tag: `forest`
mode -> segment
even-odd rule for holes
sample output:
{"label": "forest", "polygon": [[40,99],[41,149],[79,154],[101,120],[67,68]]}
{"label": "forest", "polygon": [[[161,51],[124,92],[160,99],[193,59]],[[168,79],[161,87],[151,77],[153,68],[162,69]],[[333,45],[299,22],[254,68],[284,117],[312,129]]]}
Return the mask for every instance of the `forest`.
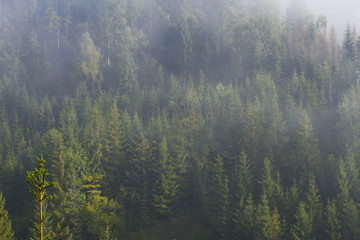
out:
{"label": "forest", "polygon": [[53,198],[44,202],[44,233],[54,240],[110,239],[147,240],[222,240],[229,239],[252,240],[358,240],[360,236],[360,37],[351,22],[340,35],[324,16],[314,16],[300,0],[293,0],[284,14],[274,0],[0,0],[0,240],[40,239],[32,229],[38,221],[38,205],[26,182],[26,173],[37,168],[37,157],[45,159],[48,181],[56,184],[46,190]]}

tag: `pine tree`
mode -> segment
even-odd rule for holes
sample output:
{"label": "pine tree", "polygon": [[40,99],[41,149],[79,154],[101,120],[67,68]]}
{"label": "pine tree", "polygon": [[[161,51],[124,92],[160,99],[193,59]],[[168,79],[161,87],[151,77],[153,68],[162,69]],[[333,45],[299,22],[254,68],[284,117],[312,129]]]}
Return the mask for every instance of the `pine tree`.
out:
{"label": "pine tree", "polygon": [[14,238],[14,233],[11,227],[11,221],[8,217],[8,213],[6,209],[5,208],[5,199],[2,194],[1,192],[0,195],[0,239],[5,240],[13,240]]}

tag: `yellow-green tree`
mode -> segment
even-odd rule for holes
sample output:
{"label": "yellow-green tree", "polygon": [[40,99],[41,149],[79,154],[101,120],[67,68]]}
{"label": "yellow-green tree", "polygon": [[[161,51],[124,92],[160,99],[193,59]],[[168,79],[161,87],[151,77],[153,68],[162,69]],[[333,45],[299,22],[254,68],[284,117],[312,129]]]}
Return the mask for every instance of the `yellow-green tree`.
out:
{"label": "yellow-green tree", "polygon": [[38,168],[35,168],[35,171],[27,171],[27,176],[26,180],[30,187],[29,189],[36,199],[39,205],[39,224],[35,223],[35,228],[34,230],[37,234],[41,240],[49,239],[49,235],[43,236],[43,230],[44,220],[50,215],[43,215],[43,205],[46,200],[53,197],[47,193],[46,189],[50,187],[55,186],[55,182],[49,183],[45,179],[49,174],[47,169],[45,169],[45,160],[43,159],[43,155],[41,155],[41,158],[36,157],[38,162]]}
{"label": "yellow-green tree", "polygon": [[100,86],[103,80],[102,72],[101,72],[100,68],[100,64],[101,54],[100,49],[96,47],[88,32],[86,32],[82,34],[82,36],[80,42],[81,64],[81,70],[84,76],[85,76],[85,80],[89,83],[90,83],[91,89],[93,94],[94,93],[96,89]]}

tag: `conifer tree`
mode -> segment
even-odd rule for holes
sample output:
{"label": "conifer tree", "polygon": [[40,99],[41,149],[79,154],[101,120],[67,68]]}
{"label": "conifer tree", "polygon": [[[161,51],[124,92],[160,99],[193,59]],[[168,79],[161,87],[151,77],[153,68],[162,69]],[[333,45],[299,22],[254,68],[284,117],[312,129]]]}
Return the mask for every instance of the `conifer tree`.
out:
{"label": "conifer tree", "polygon": [[[48,236],[48,238],[43,238],[46,239],[51,239],[56,238],[54,239],[59,239],[60,236],[56,236],[53,230],[53,219],[51,214],[51,217],[50,217],[48,205],[48,202],[44,202],[42,206],[43,210],[42,211],[44,216],[48,216],[46,217],[46,221],[43,222],[43,234],[44,236]],[[39,205],[35,203],[35,207],[33,210],[33,221],[35,225],[38,221]],[[39,240],[41,238],[40,237],[37,232],[33,231],[32,227],[31,229],[30,227],[30,233],[31,239],[35,240]]]}
{"label": "conifer tree", "polygon": [[164,136],[159,148],[159,152],[160,150],[159,157],[158,168],[156,171],[158,174],[158,178],[155,183],[155,190],[153,194],[154,202],[153,204],[157,212],[162,215],[171,213],[176,196],[178,190],[177,177],[173,163],[172,159],[170,157],[169,151],[167,145],[167,141]]}
{"label": "conifer tree", "polygon": [[52,164],[51,169],[51,176],[55,183],[56,182],[55,190],[53,196],[53,200],[49,205],[51,210],[53,214],[52,219],[54,223],[54,231],[51,238],[55,240],[60,239],[71,239],[72,237],[69,227],[66,223],[66,218],[65,207],[67,204],[67,198],[66,194],[68,189],[69,182],[66,165],[66,160],[69,160],[69,157],[65,155],[71,151],[67,151],[63,142],[62,134],[56,129],[51,129],[45,133],[42,139],[42,147],[44,155],[50,162]]}
{"label": "conifer tree", "polygon": [[69,177],[72,183],[69,187],[67,194],[68,202],[65,208],[66,215],[68,216],[69,225],[71,234],[74,240],[79,240],[83,239],[82,235],[83,229],[83,225],[81,221],[80,222],[80,217],[81,209],[83,205],[85,197],[80,188],[81,188],[81,184],[78,179],[76,175],[77,174],[73,166],[69,169]]}
{"label": "conifer tree", "polygon": [[37,156],[38,165],[39,163],[38,168],[35,168],[35,171],[27,171],[27,178],[26,180],[30,187],[29,189],[36,199],[39,206],[39,222],[35,224],[35,228],[34,230],[39,237],[40,240],[45,240],[49,238],[49,235],[44,235],[43,227],[44,221],[50,215],[43,215],[43,205],[45,201],[52,198],[52,196],[48,194],[46,190],[47,188],[55,186],[55,182],[49,183],[45,179],[49,174],[47,169],[45,168],[43,156],[42,154],[40,160]]}
{"label": "conifer tree", "polygon": [[263,195],[265,195],[267,199],[271,200],[267,200],[270,207],[273,209],[281,207],[284,200],[284,195],[282,187],[280,184],[280,177],[278,173],[278,179],[276,182],[273,178],[272,174],[272,168],[270,160],[266,157],[264,160],[264,169],[262,179],[260,183],[262,187]]}
{"label": "conifer tree", "polygon": [[358,208],[355,202],[351,196],[350,193],[351,186],[348,177],[348,175],[345,169],[343,160],[339,160],[339,165],[338,182],[340,193],[339,191],[337,203],[338,201],[339,216],[341,227],[341,233],[342,239],[356,239],[360,236],[360,232],[358,224],[359,222]]}
{"label": "conifer tree", "polygon": [[229,208],[228,206],[229,216],[228,229],[229,233],[228,238],[238,238],[237,227],[239,221],[240,223],[241,214],[239,214],[240,209],[242,211],[247,198],[249,194],[252,190],[252,183],[253,185],[252,179],[251,166],[247,159],[247,155],[243,152],[239,158],[233,170],[232,175],[229,181]]}
{"label": "conifer tree", "polygon": [[354,50],[354,37],[353,33],[354,33],[351,29],[350,24],[347,24],[345,31],[345,33],[343,45],[344,52],[343,55],[343,60],[346,61],[353,61],[355,58],[356,54]]}
{"label": "conifer tree", "polygon": [[[125,134],[123,130],[116,102],[115,101],[110,111],[110,119],[108,123],[108,129],[107,134],[105,139],[104,154],[104,160],[105,178],[104,177],[105,185],[105,195],[110,196],[116,197],[113,194],[120,191],[120,185],[124,185],[124,181],[125,173],[127,166],[126,158],[125,141]],[[111,191],[115,187],[119,191]]]}
{"label": "conifer tree", "polygon": [[330,240],[341,240],[340,226],[340,222],[338,216],[338,211],[334,201],[328,201],[325,214],[325,218],[326,230],[327,235]]}
{"label": "conifer tree", "polygon": [[255,239],[258,240],[262,239],[273,240],[280,240],[281,238],[281,227],[280,216],[276,208],[275,209],[273,213],[271,211],[266,198],[266,195],[262,195],[262,200],[260,204],[258,205],[256,213],[256,218]]}
{"label": "conifer tree", "polygon": [[308,190],[306,194],[306,204],[307,210],[313,224],[313,227],[314,233],[318,232],[321,227],[323,226],[322,219],[322,204],[320,199],[320,195],[318,193],[318,188],[316,185],[315,179],[314,175],[310,174],[309,181]]}
{"label": "conifer tree", "polygon": [[84,132],[84,141],[89,152],[90,168],[91,174],[97,177],[101,178],[103,174],[103,165],[101,164],[103,160],[104,142],[105,129],[104,126],[105,125],[103,115],[102,117],[101,110],[99,105],[96,101],[92,107],[90,118],[88,123],[86,124]]}
{"label": "conifer tree", "polygon": [[244,239],[255,239],[254,236],[256,229],[256,216],[257,208],[254,202],[251,194],[249,194],[249,196],[246,202],[244,209],[240,209],[237,211],[238,217],[237,216],[238,221],[237,221],[239,225],[238,226],[237,232],[240,236],[244,236]]}
{"label": "conifer tree", "polygon": [[300,202],[297,211],[295,215],[296,223],[292,226],[291,230],[292,236],[295,240],[315,240],[315,238],[313,234],[313,225],[312,218],[306,209],[306,205],[304,202]]}
{"label": "conifer tree", "polygon": [[223,167],[223,158],[218,155],[214,160],[210,162],[208,171],[209,171],[207,180],[208,182],[207,191],[207,195],[208,209],[207,209],[210,219],[209,219],[213,225],[215,234],[219,237],[224,233],[224,223],[226,223],[227,212],[228,204],[228,197],[229,193],[227,177],[225,174]]}
{"label": "conifer tree", "polygon": [[11,227],[11,220],[9,219],[7,210],[5,208],[5,199],[2,194],[1,192],[0,194],[0,239],[5,240],[13,240],[14,238],[14,233]]}

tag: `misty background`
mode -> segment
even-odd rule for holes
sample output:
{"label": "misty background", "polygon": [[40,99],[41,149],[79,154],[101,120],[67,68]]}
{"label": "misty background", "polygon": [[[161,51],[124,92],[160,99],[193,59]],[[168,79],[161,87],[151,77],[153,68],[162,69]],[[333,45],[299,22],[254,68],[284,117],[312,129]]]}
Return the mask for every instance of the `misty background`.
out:
{"label": "misty background", "polygon": [[[347,22],[352,26],[355,25],[358,29],[360,25],[360,15],[358,11],[360,8],[360,1],[352,0],[299,0],[304,2],[311,13],[316,17],[320,15],[326,16],[328,21],[328,25],[329,29],[333,24],[337,30],[338,39],[342,42],[342,38]],[[287,8],[292,0],[277,0],[284,14]]]}

